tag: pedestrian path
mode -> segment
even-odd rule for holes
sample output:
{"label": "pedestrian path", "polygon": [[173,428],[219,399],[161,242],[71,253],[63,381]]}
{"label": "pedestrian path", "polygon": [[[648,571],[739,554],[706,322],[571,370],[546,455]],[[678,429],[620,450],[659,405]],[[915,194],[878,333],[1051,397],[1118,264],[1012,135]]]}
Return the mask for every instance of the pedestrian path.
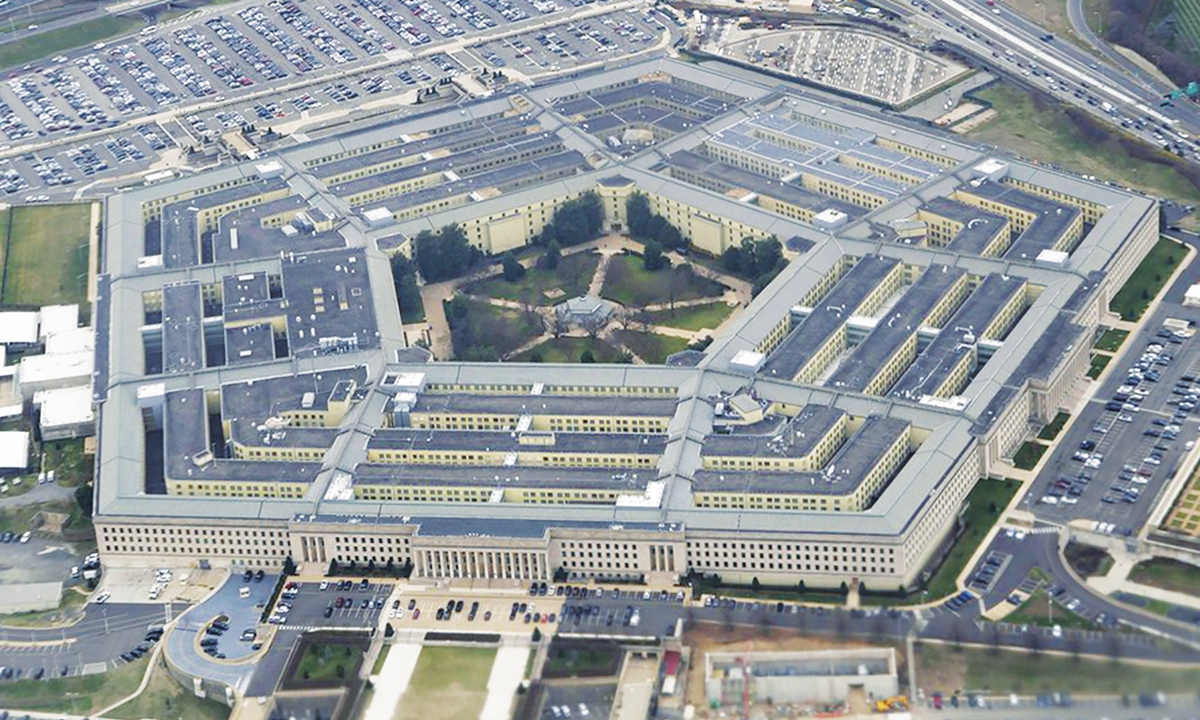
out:
{"label": "pedestrian path", "polygon": [[391,720],[395,713],[396,708],[408,685],[416,666],[422,647],[420,642],[414,643],[397,643],[392,646],[379,674],[371,677],[371,682],[375,689],[375,693],[364,715],[364,720]]}
{"label": "pedestrian path", "polygon": [[487,685],[488,694],[480,714],[480,720],[508,720],[512,704],[512,699],[524,677],[524,671],[531,648],[527,646],[502,645],[497,652]]}

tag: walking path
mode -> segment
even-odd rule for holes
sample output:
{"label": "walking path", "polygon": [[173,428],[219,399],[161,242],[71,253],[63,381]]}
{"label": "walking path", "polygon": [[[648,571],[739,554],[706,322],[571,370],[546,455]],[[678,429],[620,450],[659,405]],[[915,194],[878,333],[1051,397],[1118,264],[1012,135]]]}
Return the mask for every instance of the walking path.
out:
{"label": "walking path", "polygon": [[524,676],[525,667],[531,647],[503,645],[497,649],[495,660],[487,684],[488,694],[480,714],[480,720],[508,720],[512,706],[512,700]]}
{"label": "walking path", "polygon": [[365,720],[391,720],[412,676],[422,649],[422,643],[397,643],[392,646],[379,674],[371,677],[371,682],[375,689],[375,693],[363,716]]}

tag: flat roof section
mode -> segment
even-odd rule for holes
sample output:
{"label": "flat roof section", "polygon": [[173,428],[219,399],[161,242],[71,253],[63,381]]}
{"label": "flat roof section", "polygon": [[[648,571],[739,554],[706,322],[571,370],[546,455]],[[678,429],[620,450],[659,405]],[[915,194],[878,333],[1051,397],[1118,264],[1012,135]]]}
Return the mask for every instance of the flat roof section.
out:
{"label": "flat roof section", "polygon": [[868,255],[859,260],[819,302],[806,318],[788,334],[778,347],[771,353],[759,372],[762,376],[778,378],[791,381],[820,348],[834,331],[843,324],[857,309],[862,301],[898,263],[896,259],[873,255]]}
{"label": "flat roof section", "polygon": [[965,270],[944,265],[931,265],[902,295],[885,317],[881,317],[875,327],[825,383],[831,387],[859,392],[864,391],[892,355],[910,338],[915,334],[933,309],[965,274]]}
{"label": "flat roof section", "polygon": [[246,419],[259,422],[282,413],[305,410],[322,411],[327,410],[329,396],[340,381],[352,380],[361,387],[366,381],[366,369],[362,366],[294,375],[281,375],[221,385],[221,412],[223,420]]}
{"label": "flat roof section", "polygon": [[406,464],[361,463],[355,468],[354,475],[356,483],[395,485],[423,484],[468,487],[490,487],[498,489],[519,488],[539,489],[552,488],[617,491],[643,491],[656,474],[653,469],[542,467],[449,466]]}
{"label": "flat roof section", "polygon": [[284,292],[287,302],[287,324],[289,353],[295,356],[332,354],[374,348],[379,341],[364,250],[357,248],[290,255],[281,261]]}
{"label": "flat roof section", "polygon": [[546,453],[563,453],[597,455],[614,454],[658,456],[662,453],[666,444],[666,435],[658,435],[560,432],[556,433],[534,433],[540,437],[554,442],[522,444],[520,435],[506,431],[446,431],[399,428],[385,428],[377,431],[367,446],[371,450],[426,450]]}
{"label": "flat roof section", "polygon": [[683,108],[698,118],[710,118],[728,111],[731,107],[728,103],[711,96],[698,93],[669,82],[650,81],[592,91],[581,97],[556,103],[554,107],[557,112],[568,117],[579,115],[587,116],[608,111],[612,108],[632,103],[668,104]]}
{"label": "flat roof section", "polygon": [[705,440],[701,452],[702,456],[715,457],[774,457],[801,458],[810,454],[819,442],[846,414],[842,409],[829,406],[811,404],[806,406],[782,428],[766,434],[710,434]]}
{"label": "flat roof section", "polygon": [[[336,230],[318,231],[313,227],[314,223],[328,221],[323,212],[310,206],[300,196],[289,196],[284,198],[223,215],[215,231],[210,234],[215,262],[221,263],[242,262],[251,260],[276,257],[283,253],[296,253],[343,247],[346,241]],[[298,219],[278,227],[263,227],[263,219],[283,213],[299,213]]]}
{"label": "flat roof section", "polygon": [[1008,218],[944,197],[935,197],[924,203],[920,209],[963,224],[962,230],[947,244],[946,249],[956,252],[974,255],[982,255],[988,244],[1001,228],[1010,225]]}
{"label": "flat roof section", "polygon": [[1080,210],[1074,206],[1058,203],[1023,191],[1003,183],[985,181],[978,184],[960,188],[965,192],[1032,213],[1038,216],[1014,242],[1003,257],[1007,259],[1034,261],[1042,251],[1053,247],[1080,214]]}
{"label": "flat roof section", "polygon": [[[944,382],[947,376],[956,366],[963,353],[971,352],[984,328],[993,320],[996,314],[1015,294],[1024,292],[1025,280],[991,273],[969,296],[910,367],[891,389],[888,395],[917,402],[925,395],[929,395]],[[971,343],[965,339],[969,332]]]}
{"label": "flat roof section", "polygon": [[652,398],[612,396],[514,395],[496,395],[456,393],[452,394],[421,393],[411,413],[468,414],[514,414],[608,417],[626,416],[635,417],[672,417],[677,403],[676,398]]}
{"label": "flat roof section", "polygon": [[228,275],[222,278],[222,302],[225,309],[245,306],[267,301],[269,297],[268,277],[266,272],[258,272],[236,275]]}
{"label": "flat roof section", "polygon": [[225,327],[226,362],[230,365],[271,361],[275,359],[274,340],[274,334],[272,326],[268,323],[263,323],[233,328]]}
{"label": "flat roof section", "polygon": [[201,387],[167,392],[164,399],[163,425],[164,451],[167,478],[183,478],[193,474],[198,466],[194,459],[209,449],[208,420],[204,391]]}
{"label": "flat roof section", "polygon": [[192,267],[199,264],[199,237],[196,219],[196,210],[192,203],[185,201],[165,207],[159,220],[161,240],[161,248],[164,266],[170,269]]}
{"label": "flat roof section", "polygon": [[203,336],[203,312],[200,281],[187,281],[163,286],[162,296],[163,314],[162,323],[163,373],[186,373],[204,369],[205,356]]}

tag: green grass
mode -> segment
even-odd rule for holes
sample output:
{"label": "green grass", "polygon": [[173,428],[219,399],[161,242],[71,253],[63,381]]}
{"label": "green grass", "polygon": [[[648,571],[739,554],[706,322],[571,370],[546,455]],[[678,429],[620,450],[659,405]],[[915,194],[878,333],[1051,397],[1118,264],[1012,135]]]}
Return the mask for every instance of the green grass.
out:
{"label": "green grass", "polygon": [[[975,551],[1020,487],[1020,482],[1010,479],[1000,480],[979,480],[967,497],[968,507],[963,518],[967,527],[927,584],[925,597],[930,600],[946,596],[956,592],[956,580]],[[913,594],[911,602],[922,602],[921,594]]]}
{"label": "green grass", "polygon": [[629,330],[617,330],[612,333],[613,339],[627,347],[636,355],[651,364],[659,364],[664,362],[669,355],[686,350],[688,342],[686,339],[676,337]]}
{"label": "green grass", "polygon": [[1039,589],[1024,603],[1016,610],[1004,618],[1005,622],[1016,624],[1025,624],[1043,627],[1050,627],[1058,625],[1065,629],[1076,629],[1091,630],[1097,627],[1094,623],[1079,616],[1058,605],[1054,605],[1052,609],[1049,597],[1043,590]]}
{"label": "green grass", "polygon": [[[583,252],[562,257],[556,269],[534,268],[528,270],[524,277],[515,282],[507,282],[502,275],[469,284],[462,288],[463,292],[472,295],[511,300],[517,302],[547,306],[556,305],[569,298],[585,294],[599,263],[599,257],[591,253]],[[549,298],[545,293],[558,288],[564,294]]]}
{"label": "green grass", "polygon": [[362,656],[362,650],[351,645],[328,643],[312,643],[305,646],[303,653],[294,673],[294,679],[299,682],[304,681],[318,682],[337,681],[352,677]]}
{"label": "green grass", "polygon": [[1107,328],[1096,341],[1093,347],[1097,350],[1108,352],[1114,352],[1118,351],[1130,333],[1128,331],[1114,328]]}
{"label": "green grass", "polygon": [[448,317],[452,328],[456,356],[461,359],[477,359],[472,354],[472,349],[490,346],[500,358],[506,357],[511,351],[543,333],[541,319],[526,312],[495,306],[488,303],[465,299],[468,309],[464,327],[462,318]]}
{"label": "green grass", "polygon": [[1122,592],[1118,594],[1118,599],[1129,604],[1134,605],[1149,612],[1165,617],[1170,617],[1169,613],[1173,606],[1168,602],[1161,600],[1149,598],[1135,594]]}
{"label": "green grass", "polygon": [[497,651],[491,648],[425,647],[421,652],[412,676],[395,715],[396,720],[454,720],[479,716],[487,694],[487,684]]}
{"label": "green grass", "polygon": [[381,671],[392,646],[390,643],[385,642],[382,646],[380,652],[373,665],[371,675],[378,675]]}
{"label": "green grass", "polygon": [[665,310],[649,312],[646,318],[650,324],[666,326],[686,330],[697,331],[703,329],[715,329],[729,316],[734,308],[723,301],[699,305],[677,308],[673,311]]}
{"label": "green grass", "polygon": [[1036,465],[1048,448],[1046,445],[1032,441],[1028,441],[1021,446],[1013,457],[1013,465],[1019,469],[1026,470],[1032,470]]}
{"label": "green grass", "polygon": [[721,296],[725,290],[725,286],[715,281],[695,275],[687,264],[651,273],[644,269],[641,258],[633,255],[620,255],[612,258],[607,267],[605,279],[601,292],[602,296],[620,303],[628,307],[640,307],[679,301]]}
{"label": "green grass", "polygon": [[88,203],[81,204],[18,206],[13,208],[5,231],[3,285],[0,289],[0,304],[10,306],[36,306],[65,303],[85,303],[86,297],[91,209]]}
{"label": "green grass", "polygon": [[105,673],[37,681],[30,679],[3,683],[0,687],[0,707],[17,710],[83,715],[93,710],[105,707],[133,693],[138,688],[148,663],[148,656]]}
{"label": "green grass", "polygon": [[612,345],[600,339],[568,337],[562,337],[549,340],[513,357],[513,361],[524,362],[535,361],[549,363],[578,363],[583,352],[590,350],[597,363],[618,363],[623,357],[621,351]]}
{"label": "green grass", "polygon": [[1096,354],[1091,356],[1089,369],[1086,374],[1089,379],[1097,379],[1103,372],[1112,360],[1112,356],[1100,354]]}
{"label": "green grass", "polygon": [[1070,565],[1080,577],[1086,578],[1096,576],[1106,576],[1113,565],[1114,560],[1104,549],[1073,542],[1069,542],[1064,550],[1065,557]]}
{"label": "green grass", "polygon": [[1054,440],[1061,431],[1070,417],[1070,413],[1059,412],[1051,422],[1043,427],[1038,436],[1039,439],[1050,441]]}
{"label": "green grass", "polygon": [[1132,568],[1128,578],[1132,582],[1200,597],[1200,568],[1173,560],[1156,558],[1138,564]]}
{"label": "green grass", "polygon": [[44,465],[45,471],[55,471],[55,482],[65,487],[77,487],[91,481],[93,473],[93,464],[84,454],[84,439],[73,439],[47,442],[43,444]]}
{"label": "green grass", "polygon": [[1123,320],[1132,321],[1139,320],[1151,301],[1160,291],[1184,254],[1184,248],[1175,241],[1162,237],[1144,258],[1142,262],[1110,302],[1110,309],[1120,314]]}
{"label": "green grass", "polygon": [[543,678],[590,677],[614,676],[619,668],[620,656],[620,648],[614,644],[578,645],[572,644],[554,643],[549,648],[542,672]]}
{"label": "green grass", "polygon": [[140,720],[144,718],[158,718],[164,720],[179,718],[189,720],[225,720],[230,716],[231,708],[213,699],[200,699],[173,679],[160,661],[154,668],[147,686],[139,696],[107,713],[106,717],[122,720]]}
{"label": "green grass", "polygon": [[72,588],[64,588],[60,604],[57,609],[42,611],[17,613],[0,615],[0,625],[31,628],[52,626],[61,623],[65,620],[76,617],[76,610],[83,607],[87,601],[87,595]]}
{"label": "green grass", "polygon": [[15,41],[6,41],[0,45],[0,68],[9,68],[37,61],[67,50],[88,45],[120,35],[131,33],[144,26],[145,22],[138,16],[110,16],[88,21],[66,27],[46,31]]}
{"label": "green grass", "polygon": [[1193,667],[1178,668],[1120,663],[1109,660],[1073,659],[1002,650],[994,653],[988,650],[969,648],[956,650],[944,645],[918,644],[918,677],[928,677],[931,669],[954,668],[954,673],[962,682],[963,688],[927,686],[929,691],[940,690],[944,692],[962,689],[999,693],[1015,692],[1025,694],[1044,692],[1094,693],[1107,695],[1158,691],[1193,694],[1200,681],[1200,670]]}
{"label": "green grass", "polygon": [[1011,149],[1026,157],[1129,186],[1141,188],[1151,194],[1165,196],[1191,204],[1198,190],[1191,182],[1172,167],[1136,158],[1129,154],[1115,135],[1100,143],[1093,142],[1078,132],[1073,120],[1056,104],[1036,105],[1030,93],[1006,84],[996,84],[973,95],[992,104],[998,116],[968,133],[970,138]]}

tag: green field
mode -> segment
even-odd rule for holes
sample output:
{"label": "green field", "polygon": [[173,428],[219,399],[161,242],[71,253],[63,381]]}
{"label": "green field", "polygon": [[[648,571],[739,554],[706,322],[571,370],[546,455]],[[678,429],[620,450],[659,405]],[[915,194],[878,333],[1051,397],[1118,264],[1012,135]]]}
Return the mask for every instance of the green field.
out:
{"label": "green field", "polygon": [[55,483],[65,487],[76,487],[91,481],[93,473],[93,464],[84,454],[84,439],[79,439],[52,441],[43,443],[44,466],[47,471],[51,470],[55,472]]}
{"label": "green field", "polygon": [[[926,598],[931,600],[949,595],[956,592],[956,579],[1021,485],[1017,480],[979,480],[967,497],[968,508],[964,518],[967,528],[958,539],[926,586]],[[911,602],[921,602],[922,598],[918,595],[913,595]]]}
{"label": "green field", "polygon": [[1179,28],[1181,32],[1181,38],[1190,50],[1194,57],[1200,57],[1200,0],[1172,0],[1170,5],[1179,21]]}
{"label": "green field", "polygon": [[0,286],[0,306],[36,306],[65,303],[84,303],[86,299],[91,207],[89,203],[80,204],[17,206],[10,210],[0,231],[2,240],[3,280]]}
{"label": "green field", "polygon": [[1092,356],[1090,360],[1090,367],[1086,374],[1088,378],[1097,379],[1111,361],[1112,357],[1108,355],[1098,354]]}
{"label": "green field", "polygon": [[1004,622],[1015,624],[1025,624],[1043,627],[1050,627],[1058,625],[1065,629],[1073,629],[1094,630],[1097,626],[1093,623],[1071,612],[1060,606],[1052,605],[1048,596],[1043,590],[1037,590],[1030,598],[1015,611],[1005,617]]}
{"label": "green field", "polygon": [[394,720],[455,720],[478,717],[487,695],[487,683],[497,653],[494,648],[424,647],[421,652],[409,684],[399,704]]}
{"label": "green field", "polygon": [[734,308],[723,301],[692,306],[677,308],[673,311],[667,310],[654,311],[647,313],[647,320],[650,324],[666,326],[686,330],[697,331],[703,329],[714,329],[729,316]]}
{"label": "green field", "polygon": [[1132,568],[1128,578],[1130,581],[1163,589],[1200,597],[1200,568],[1173,560],[1156,558],[1140,563]]}
{"label": "green field", "polygon": [[1131,157],[1114,137],[1100,144],[1090,140],[1077,131],[1072,120],[1056,105],[1037,107],[1029,93],[1008,85],[997,84],[974,94],[980,99],[990,101],[997,114],[996,118],[969,132],[968,136],[973,139],[1008,148],[1028,158],[1057,165],[1070,170],[1142,189],[1151,194],[1169,197],[1193,205],[1198,188],[1171,167]]}
{"label": "green field", "polygon": [[1110,309],[1120,314],[1123,320],[1134,321],[1140,319],[1150,302],[1159,292],[1184,254],[1184,248],[1178,243],[1163,236],[1145,257],[1142,262],[1110,302]]}
{"label": "green field", "polygon": [[362,650],[351,645],[332,643],[312,643],[306,645],[292,678],[298,682],[308,681],[317,682],[339,681],[353,676],[362,658]]}
{"label": "green field", "polygon": [[0,708],[82,715],[107,706],[133,693],[138,688],[148,663],[148,658],[144,658],[105,673],[40,680],[27,679],[0,684]]}
{"label": "green field", "polygon": [[6,41],[0,44],[0,69],[15,67],[47,58],[63,51],[92,44],[102,40],[134,32],[146,24],[140,16],[111,16],[88,21],[66,27],[43,32],[15,41]]}
{"label": "green field", "polygon": [[682,351],[687,348],[688,341],[682,338],[630,330],[617,330],[612,333],[613,340],[626,346],[636,355],[646,362],[652,364],[662,364],[669,355]]}
{"label": "green field", "polygon": [[648,305],[667,304],[671,302],[721,296],[725,290],[725,286],[712,280],[695,275],[689,266],[684,265],[652,272],[645,270],[640,257],[629,255],[620,255],[612,258],[607,267],[605,279],[601,292],[602,296],[620,303],[628,307],[643,307]]}
{"label": "green field", "polygon": [[1097,350],[1108,352],[1117,352],[1129,334],[1129,331],[1112,328],[1107,328],[1096,341],[1093,347]]}
{"label": "green field", "polygon": [[[448,318],[452,330],[456,357],[466,360],[487,360],[504,359],[514,349],[542,334],[543,330],[540,318],[530,313],[501,307],[459,296],[454,300],[465,303],[467,314],[464,319],[450,315],[448,304]],[[494,352],[478,354],[488,347]]]}
{"label": "green field", "polygon": [[211,699],[200,699],[175,681],[160,662],[155,666],[148,684],[139,696],[107,713],[106,717],[122,720],[140,720],[144,718],[182,718],[188,720],[224,720],[230,716],[230,707]]}
{"label": "green field", "polygon": [[1054,440],[1062,429],[1071,416],[1068,413],[1060,412],[1056,416],[1049,424],[1045,425],[1039,433],[1038,438],[1049,441]]}
{"label": "green field", "polygon": [[1032,441],[1028,441],[1021,446],[1013,457],[1013,465],[1019,469],[1026,470],[1032,470],[1036,465],[1048,448],[1045,444]]}
{"label": "green field", "polygon": [[[1010,651],[993,651],[969,648],[957,650],[941,645],[919,644],[917,656],[918,676],[928,691],[952,692],[965,689],[995,693],[1014,692],[1028,694],[1051,691],[1057,692],[1111,694],[1134,694],[1145,691],[1194,694],[1200,679],[1200,670],[1193,667],[1181,669],[1168,667],[1128,664],[1108,660],[1072,659]],[[1086,713],[1066,713],[1064,717],[1086,716]]]}
{"label": "green field", "polygon": [[[569,298],[585,294],[599,263],[599,257],[593,253],[584,252],[563,256],[556,269],[534,268],[528,270],[524,277],[514,282],[508,282],[501,275],[472,283],[461,288],[465,294],[503,299],[534,305],[556,305]],[[558,289],[563,292],[549,296],[545,293]]]}
{"label": "green field", "polygon": [[513,357],[512,362],[579,363],[581,355],[590,350],[597,363],[618,363],[623,357],[622,353],[611,344],[600,339],[569,337],[562,337],[549,340]]}

